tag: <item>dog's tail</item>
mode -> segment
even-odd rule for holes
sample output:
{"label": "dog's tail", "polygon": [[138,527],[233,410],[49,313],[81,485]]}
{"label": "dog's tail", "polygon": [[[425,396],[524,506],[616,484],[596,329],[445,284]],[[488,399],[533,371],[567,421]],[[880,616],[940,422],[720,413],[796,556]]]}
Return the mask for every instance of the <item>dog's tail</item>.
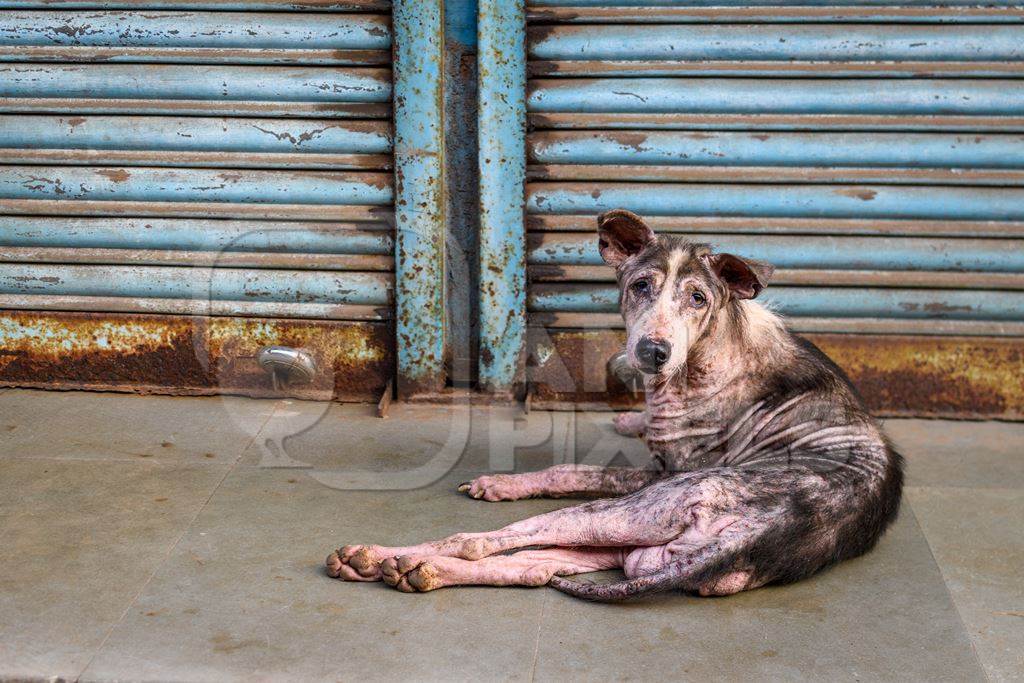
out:
{"label": "dog's tail", "polygon": [[617,602],[683,587],[681,577],[677,569],[670,565],[656,573],[622,581],[602,584],[573,581],[559,576],[553,576],[548,585],[564,593],[581,599],[598,602]]}
{"label": "dog's tail", "polygon": [[698,553],[668,564],[657,572],[617,582],[601,584],[578,582],[557,576],[552,577],[548,585],[562,592],[584,600],[600,602],[617,602],[672,590],[696,592],[703,586],[714,584],[715,579],[723,575],[735,565],[740,553],[739,549],[724,553],[716,543]]}
{"label": "dog's tail", "polygon": [[657,572],[617,582],[602,584],[578,582],[557,576],[551,578],[548,585],[562,592],[584,600],[600,602],[617,602],[673,590],[699,592],[702,587],[713,585],[717,579],[731,571],[749,548],[747,544],[726,548],[719,542],[714,542],[691,554],[665,565]]}

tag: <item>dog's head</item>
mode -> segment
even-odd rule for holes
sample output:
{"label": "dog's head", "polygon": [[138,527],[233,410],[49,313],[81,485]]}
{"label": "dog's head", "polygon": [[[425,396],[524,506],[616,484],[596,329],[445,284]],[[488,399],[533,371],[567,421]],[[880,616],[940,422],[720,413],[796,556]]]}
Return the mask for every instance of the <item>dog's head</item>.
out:
{"label": "dog's head", "polygon": [[620,289],[620,306],[627,330],[627,360],[631,366],[646,374],[669,376],[685,366],[690,350],[731,302],[754,298],[766,285],[773,271],[772,265],[728,254],[715,254],[708,245],[692,243],[678,237],[655,235],[639,216],[624,210],[614,210],[599,216],[599,247],[602,258],[615,269]]}

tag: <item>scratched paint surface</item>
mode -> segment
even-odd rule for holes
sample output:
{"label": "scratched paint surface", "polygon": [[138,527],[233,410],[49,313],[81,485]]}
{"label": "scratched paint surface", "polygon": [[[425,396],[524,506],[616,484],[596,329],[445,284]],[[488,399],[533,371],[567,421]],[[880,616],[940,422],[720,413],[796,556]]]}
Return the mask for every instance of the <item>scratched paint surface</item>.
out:
{"label": "scratched paint surface", "polygon": [[[558,389],[545,362],[534,395],[552,401],[627,400],[605,377],[603,363],[621,342],[614,274],[600,261],[594,232],[597,213],[622,206],[649,218],[653,227],[777,265],[776,280],[761,296],[802,330],[813,331],[867,392],[872,409],[901,414],[1022,416],[1024,401],[1016,389],[1024,324],[1024,100],[1024,15],[1019,3],[944,3],[941,8],[913,2],[883,8],[880,3],[686,3],[634,0],[610,4],[587,0],[533,0],[528,11],[528,178],[526,194],[531,354],[566,357]],[[943,377],[960,387],[940,387]]]}
{"label": "scratched paint surface", "polygon": [[322,370],[310,386],[289,388],[282,393],[318,399],[377,400],[394,371],[394,191],[391,113],[391,25],[387,2],[310,2],[98,2],[21,3],[0,15],[0,221],[0,384],[173,393],[277,395],[254,357],[261,345],[280,344],[309,350]]}
{"label": "scratched paint surface", "polygon": [[[305,321],[241,318],[0,311],[0,385],[184,394],[232,393],[259,397],[292,396],[322,400],[376,401],[391,375],[394,363],[393,336],[387,324],[380,323]],[[285,345],[307,350],[323,370],[311,386],[295,386],[275,392],[270,378],[255,361],[256,352],[265,345]]]}
{"label": "scratched paint surface", "polygon": [[444,140],[442,108],[443,88],[442,50],[444,30],[442,0],[399,0],[394,7],[394,29],[396,38],[395,91],[396,265],[396,332],[398,340],[398,389],[400,397],[436,393],[444,388],[447,351],[445,335],[445,276],[444,247],[445,239]]}
{"label": "scratched paint surface", "polygon": [[[843,334],[812,334],[806,335],[848,373],[873,413],[884,416],[916,416],[1024,419],[1024,387],[1019,380],[1024,372],[1024,339],[1012,338]],[[605,371],[606,359],[624,347],[624,330],[549,330],[531,327],[528,345],[530,360],[527,368],[537,407],[560,407],[568,403],[584,404],[597,409],[620,409],[640,406],[644,397],[633,394]]]}
{"label": "scratched paint surface", "polygon": [[479,375],[481,384],[485,389],[508,392],[521,377],[521,360],[525,331],[525,235],[522,185],[525,178],[525,47],[524,6],[522,1],[481,0],[479,7],[479,92],[480,242],[480,352]]}
{"label": "scratched paint surface", "polygon": [[159,12],[104,11],[74,12],[8,10],[0,18],[0,45],[33,46],[208,47],[282,48],[387,50],[391,47],[390,27],[386,15],[343,15],[329,18],[306,13],[244,13],[163,11]]}

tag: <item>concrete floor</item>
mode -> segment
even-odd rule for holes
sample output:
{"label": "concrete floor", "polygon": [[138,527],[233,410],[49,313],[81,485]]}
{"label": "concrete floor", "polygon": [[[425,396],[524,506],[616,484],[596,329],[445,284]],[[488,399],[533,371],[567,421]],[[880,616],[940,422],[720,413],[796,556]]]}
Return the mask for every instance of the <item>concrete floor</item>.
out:
{"label": "concrete floor", "polygon": [[1024,677],[1024,424],[891,420],[887,427],[909,460],[909,484],[901,519],[874,552],[800,583],[713,600],[674,595],[632,605],[595,605],[576,601],[549,589],[461,588],[407,596],[379,584],[348,584],[326,578],[320,566],[328,551],[346,542],[408,543],[462,530],[481,530],[564,505],[565,501],[478,502],[455,493],[456,484],[492,467],[532,469],[572,459],[594,463],[643,461],[642,445],[611,433],[608,414],[534,413],[515,422],[513,411],[395,405],[386,421],[373,417],[371,407],[241,399],[148,397],[7,390],[0,393],[0,679],[162,680],[665,680],[1010,680]]}

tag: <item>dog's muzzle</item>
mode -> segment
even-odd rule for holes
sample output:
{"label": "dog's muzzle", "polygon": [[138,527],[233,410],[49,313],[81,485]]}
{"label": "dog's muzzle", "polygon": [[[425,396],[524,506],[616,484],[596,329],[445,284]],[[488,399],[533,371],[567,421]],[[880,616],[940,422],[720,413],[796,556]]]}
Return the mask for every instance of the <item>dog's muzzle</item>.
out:
{"label": "dog's muzzle", "polygon": [[646,374],[657,374],[661,369],[670,360],[672,348],[670,344],[662,340],[656,340],[649,337],[642,337],[638,343],[636,349],[636,356],[639,362],[639,369]]}

